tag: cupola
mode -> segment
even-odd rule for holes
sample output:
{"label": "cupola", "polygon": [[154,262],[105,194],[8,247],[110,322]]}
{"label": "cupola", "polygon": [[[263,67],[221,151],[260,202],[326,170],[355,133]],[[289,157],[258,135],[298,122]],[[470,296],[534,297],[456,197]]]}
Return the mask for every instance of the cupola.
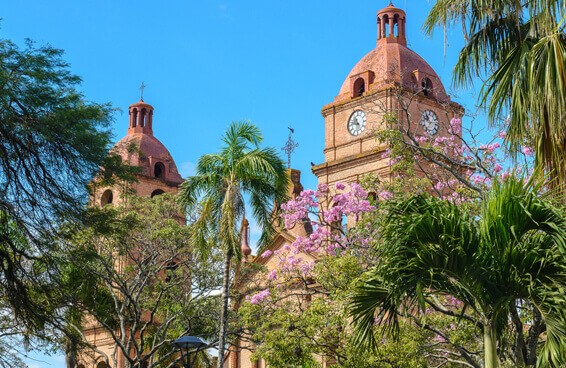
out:
{"label": "cupola", "polygon": [[449,98],[437,74],[427,62],[416,53],[407,47],[406,24],[407,20],[405,11],[396,7],[392,3],[377,12],[377,23],[378,33],[376,47],[367,54],[354,66],[345,80],[334,102],[342,102],[363,97],[380,90],[394,86],[417,92],[422,92],[423,96],[441,101],[448,101]]}
{"label": "cupola", "polygon": [[406,14],[402,9],[396,8],[391,2],[389,6],[377,12],[377,19],[378,35],[377,44],[384,43],[397,43],[407,46],[406,33]]}
{"label": "cupola", "polygon": [[146,103],[142,100],[129,106],[129,126],[127,134],[142,133],[150,135],[153,135],[152,126],[153,111],[154,107]]}
{"label": "cupola", "polygon": [[167,149],[153,134],[153,119],[154,107],[141,100],[129,106],[129,123],[126,136],[119,141],[115,146],[113,150],[121,155],[123,160],[130,165],[139,167],[141,170],[140,175],[165,182],[174,186],[178,185],[183,181],[178,171],[175,163],[171,155]]}

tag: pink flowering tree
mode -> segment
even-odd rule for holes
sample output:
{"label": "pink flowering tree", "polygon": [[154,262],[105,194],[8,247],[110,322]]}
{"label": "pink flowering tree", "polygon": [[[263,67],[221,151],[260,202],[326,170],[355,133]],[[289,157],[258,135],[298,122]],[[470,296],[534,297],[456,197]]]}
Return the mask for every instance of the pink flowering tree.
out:
{"label": "pink flowering tree", "polygon": [[383,158],[388,161],[391,171],[391,176],[384,181],[377,178],[367,178],[382,187],[381,191],[387,196],[405,196],[407,184],[413,189],[411,195],[424,192],[433,193],[442,198],[458,202],[467,202],[473,199],[479,199],[484,192],[490,188],[493,179],[508,176],[512,172],[531,175],[534,160],[533,149],[529,146],[529,142],[525,141],[520,150],[509,151],[506,132],[510,121],[491,122],[492,129],[485,128],[485,123],[477,124],[478,115],[464,115],[464,110],[458,105],[441,101],[435,101],[442,106],[446,113],[439,117],[439,128],[435,134],[430,134],[421,127],[420,116],[414,118],[414,111],[423,111],[427,105],[421,106],[418,97],[420,91],[409,93],[401,88],[396,91],[399,110],[394,114],[377,103],[373,110],[383,115],[383,126],[375,132],[377,140],[388,147],[383,154]]}
{"label": "pink flowering tree", "polygon": [[[375,243],[379,238],[381,215],[387,198],[371,197],[361,185],[354,183],[347,185],[338,183],[331,188],[323,184],[316,190],[305,190],[299,196],[283,205],[283,220],[286,231],[297,234],[294,241],[283,245],[277,249],[267,249],[259,256],[263,262],[270,262],[270,267],[256,277],[255,292],[251,292],[245,299],[240,308],[245,335],[256,346],[255,355],[264,359],[273,367],[287,367],[293,364],[315,364],[315,356],[334,362],[346,367],[363,367],[370,363],[375,366],[393,361],[408,367],[421,367],[428,363],[440,364],[448,354],[458,354],[452,335],[460,333],[460,340],[473,340],[473,326],[469,323],[448,322],[440,316],[434,323],[423,324],[419,318],[407,319],[401,326],[403,333],[398,342],[384,337],[378,351],[355,352],[348,313],[349,294],[363,273],[379,262],[380,255]],[[447,297],[435,306],[445,310],[463,307],[458,302]],[[440,313],[430,310],[436,316]]]}

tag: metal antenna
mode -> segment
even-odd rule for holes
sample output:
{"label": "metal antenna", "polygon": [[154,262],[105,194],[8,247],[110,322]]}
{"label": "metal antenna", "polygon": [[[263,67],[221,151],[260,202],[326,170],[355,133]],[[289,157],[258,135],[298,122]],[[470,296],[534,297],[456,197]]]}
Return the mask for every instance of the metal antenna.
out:
{"label": "metal antenna", "polygon": [[291,157],[292,153],[296,150],[294,149],[299,146],[299,144],[293,140],[292,134],[294,133],[294,129],[290,126],[288,128],[289,130],[289,134],[288,139],[282,149],[287,155],[288,161],[288,168],[291,168]]}

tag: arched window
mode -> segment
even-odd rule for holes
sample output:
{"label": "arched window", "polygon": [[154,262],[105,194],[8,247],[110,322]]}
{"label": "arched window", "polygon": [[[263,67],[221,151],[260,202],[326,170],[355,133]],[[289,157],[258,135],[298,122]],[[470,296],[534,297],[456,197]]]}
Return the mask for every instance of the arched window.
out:
{"label": "arched window", "polygon": [[390,32],[389,25],[389,17],[386,13],[383,17],[383,22],[384,24],[382,26],[384,31],[383,36],[384,37],[388,37],[389,35],[389,30]]}
{"label": "arched window", "polygon": [[154,177],[157,178],[164,179],[165,177],[165,167],[162,162],[157,162],[154,167]]}
{"label": "arched window", "polygon": [[432,96],[433,90],[433,85],[430,79],[426,77],[424,78],[423,79],[421,85],[423,93],[426,96]]}
{"label": "arched window", "polygon": [[355,81],[354,86],[354,97],[358,97],[362,96],[365,91],[365,82],[363,78],[359,78]]}
{"label": "arched window", "polygon": [[393,36],[398,37],[399,35],[399,15],[397,14],[395,14],[394,19],[394,24],[392,32],[393,32]]}
{"label": "arched window", "polygon": [[137,125],[138,112],[136,108],[134,108],[132,112],[133,115],[132,120],[132,127],[136,127]]}
{"label": "arched window", "polygon": [[147,112],[145,108],[144,107],[141,111],[141,115],[140,124],[141,127],[145,127],[146,121],[146,112]]}
{"label": "arched window", "polygon": [[160,189],[158,189],[154,190],[151,194],[151,198],[152,198],[159,195],[164,194],[164,191]]}
{"label": "arched window", "polygon": [[108,205],[113,203],[113,193],[110,189],[106,189],[108,190],[104,191],[101,197],[100,203],[102,207],[103,206]]}

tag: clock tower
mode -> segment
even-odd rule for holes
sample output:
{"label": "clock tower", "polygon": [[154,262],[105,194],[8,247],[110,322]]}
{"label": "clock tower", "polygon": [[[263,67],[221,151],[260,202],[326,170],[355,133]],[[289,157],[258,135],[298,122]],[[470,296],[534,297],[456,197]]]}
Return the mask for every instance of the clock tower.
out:
{"label": "clock tower", "polygon": [[406,28],[406,13],[391,4],[377,13],[377,45],[356,64],[345,79],[339,92],[332,102],[322,107],[322,114],[325,120],[325,134],[324,163],[312,167],[313,173],[317,176],[319,184],[333,184],[337,182],[359,182],[363,175],[373,173],[384,179],[389,175],[390,158],[383,155],[388,145],[377,143],[375,132],[385,128],[385,119],[393,119],[399,126],[415,135],[442,136],[447,134],[450,119],[463,115],[463,108],[450,100],[437,74],[424,59],[407,47]]}

